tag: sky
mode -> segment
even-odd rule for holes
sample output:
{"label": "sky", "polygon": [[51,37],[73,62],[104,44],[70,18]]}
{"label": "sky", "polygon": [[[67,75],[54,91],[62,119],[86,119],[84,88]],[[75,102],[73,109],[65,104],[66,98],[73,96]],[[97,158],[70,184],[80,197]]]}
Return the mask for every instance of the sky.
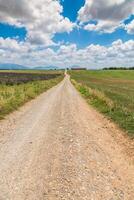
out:
{"label": "sky", "polygon": [[40,66],[49,66],[68,67],[75,66],[86,67],[90,69],[97,69],[105,67],[129,67],[134,66],[134,0],[37,0],[0,0],[0,63],[14,63],[31,67]]}

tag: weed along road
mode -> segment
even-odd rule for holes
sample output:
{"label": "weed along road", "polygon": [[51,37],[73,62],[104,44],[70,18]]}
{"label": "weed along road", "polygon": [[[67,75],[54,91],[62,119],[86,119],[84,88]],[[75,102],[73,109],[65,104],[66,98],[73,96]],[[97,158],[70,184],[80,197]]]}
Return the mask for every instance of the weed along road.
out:
{"label": "weed along road", "polygon": [[115,125],[88,105],[84,99],[80,95],[73,86],[70,81],[67,74],[65,79],[59,84],[30,102],[26,104],[18,110],[8,116],[4,120],[0,122],[0,200],[88,200],[134,200],[134,171],[132,154],[129,148],[129,144],[128,140]]}

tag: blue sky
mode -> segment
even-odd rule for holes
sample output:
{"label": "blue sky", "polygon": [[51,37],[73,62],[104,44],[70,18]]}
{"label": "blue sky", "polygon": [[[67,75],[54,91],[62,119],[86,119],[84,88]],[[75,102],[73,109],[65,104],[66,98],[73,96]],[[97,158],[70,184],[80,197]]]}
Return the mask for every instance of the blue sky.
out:
{"label": "blue sky", "polygon": [[[79,48],[85,47],[90,44],[92,44],[109,45],[113,42],[118,39],[123,39],[121,40],[126,41],[130,39],[134,39],[134,35],[130,35],[125,31],[121,28],[114,32],[114,33],[109,34],[103,33],[105,34],[99,34],[93,31],[87,32],[89,31],[86,31],[81,28],[79,29],[75,29],[69,34],[66,33],[62,34],[56,34],[54,39],[56,42],[62,40],[63,40],[66,42],[75,43],[77,44]],[[64,9],[63,11],[63,15],[64,17],[68,17],[71,21],[75,22],[77,21],[78,13],[78,12],[82,6],[84,6],[85,1],[83,0],[74,0],[72,4],[72,0],[65,0],[60,2],[62,4]],[[126,23],[130,23],[134,18],[133,15],[126,20]]]}
{"label": "blue sky", "polygon": [[18,40],[25,40],[26,34],[27,32],[25,28],[24,27],[20,28],[17,27],[9,24],[7,23],[0,23],[0,37],[6,38],[10,37],[11,38],[16,38],[16,37],[20,39]]}
{"label": "blue sky", "polygon": [[[130,39],[134,39],[134,34],[132,35],[126,34],[128,33],[121,28],[110,34],[108,33],[104,33],[104,34],[92,31],[89,31],[91,32],[81,29],[83,28],[77,29],[79,28],[74,28],[74,30],[68,34],[69,33],[59,33],[55,34],[54,39],[55,43],[56,42],[64,41],[65,43],[69,42],[70,43],[75,43],[80,48],[86,47],[87,45],[92,44],[109,45],[113,42],[118,39],[123,39],[121,40],[126,41]],[[72,5],[72,0],[65,0],[60,2],[63,7],[63,16],[68,18],[73,22],[77,22],[78,12],[82,6],[83,6],[85,1],[83,0],[74,0],[73,4]],[[20,40],[25,40],[27,31],[26,31],[25,27],[18,28],[18,27],[11,25],[7,23],[0,23],[0,37],[6,38],[11,37],[9,38],[13,38],[17,37]],[[129,22],[134,19],[133,15],[126,20],[127,23],[131,23]]]}
{"label": "blue sky", "polygon": [[63,7],[63,15],[64,17],[68,17],[70,20],[74,22],[77,21],[78,12],[82,6],[84,6],[85,1],[83,0],[74,0],[72,4],[72,0],[63,0],[63,1],[61,0],[61,4]]}
{"label": "blue sky", "polygon": [[[85,66],[90,68],[99,68],[107,64],[107,66],[113,66],[117,65],[120,66],[125,65],[127,66],[134,65],[133,61],[134,49],[134,2],[125,0],[78,0],[63,0],[59,1],[47,0],[41,0],[37,1],[31,0],[28,4],[26,0],[21,1],[22,5],[18,5],[17,0],[10,0],[8,4],[0,1],[0,63],[4,63],[8,62],[33,66],[44,65],[42,66],[55,65],[63,67],[73,65]],[[115,57],[115,52],[118,57]],[[113,62],[112,55],[115,61]],[[55,57],[55,64],[53,60]]]}

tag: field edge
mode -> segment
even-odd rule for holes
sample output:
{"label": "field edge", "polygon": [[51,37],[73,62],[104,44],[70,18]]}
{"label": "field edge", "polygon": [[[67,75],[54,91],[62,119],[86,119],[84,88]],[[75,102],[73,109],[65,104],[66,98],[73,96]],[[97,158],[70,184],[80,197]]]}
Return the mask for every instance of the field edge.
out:
{"label": "field edge", "polygon": [[9,114],[18,109],[26,103],[34,99],[42,93],[45,92],[58,84],[63,80],[64,76],[65,75],[59,75],[61,76],[48,80],[38,81],[34,81],[29,83],[19,84],[21,85],[16,85],[10,86],[4,85],[0,86],[3,87],[3,90],[5,93],[4,97],[5,96],[11,95],[11,97],[9,99],[3,98],[3,100],[1,96],[0,103],[0,120],[2,120]]}
{"label": "field edge", "polygon": [[131,139],[133,140],[134,139],[134,135],[133,133],[128,131],[126,127],[125,129],[120,122],[116,120],[112,114],[113,111],[117,109],[116,106],[112,100],[107,97],[104,93],[99,91],[100,90],[93,89],[88,86],[85,85],[85,84],[78,82],[72,78],[70,78],[71,82],[77,90],[87,102],[88,104],[92,106],[98,111],[118,126],[124,133],[127,136]]}

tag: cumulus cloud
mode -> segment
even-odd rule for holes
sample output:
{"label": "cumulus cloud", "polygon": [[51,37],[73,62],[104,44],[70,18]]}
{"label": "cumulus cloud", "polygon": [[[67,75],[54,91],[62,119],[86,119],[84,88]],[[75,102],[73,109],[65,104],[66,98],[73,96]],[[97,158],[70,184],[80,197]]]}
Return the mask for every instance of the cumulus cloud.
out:
{"label": "cumulus cloud", "polygon": [[[86,0],[85,3],[85,5],[79,10],[78,15],[78,20],[79,20],[81,24],[87,22],[89,22],[90,23],[85,26],[85,29],[90,31],[92,30],[102,32],[106,32],[110,33],[117,29],[120,26],[122,26],[123,21],[130,15],[134,13],[134,1],[132,0],[90,0]],[[90,22],[91,20],[95,20],[96,22],[95,24],[91,24]]]}
{"label": "cumulus cloud", "polygon": [[133,19],[130,23],[124,26],[126,31],[127,31],[128,34],[134,34],[134,21]]}
{"label": "cumulus cloud", "polygon": [[32,42],[35,43],[39,44],[43,43],[47,45],[53,45],[52,38],[55,33],[68,32],[72,31],[73,27],[75,26],[68,18],[64,18],[62,15],[63,8],[60,4],[58,0],[28,0],[30,1],[24,0],[0,0],[0,22],[4,22],[21,27],[25,27],[28,33],[27,35],[27,39]]}
{"label": "cumulus cloud", "polygon": [[[132,66],[134,62],[134,41],[130,40],[126,42],[122,42],[122,40],[118,40],[114,42],[108,47],[92,44],[84,48],[78,49],[76,44],[55,44],[53,41],[53,36],[57,33],[68,32],[72,31],[76,24],[72,23],[69,19],[62,16],[63,8],[60,4],[60,0],[18,0],[0,0],[0,22],[6,23],[20,27],[25,27],[27,31],[27,35],[24,42],[17,39],[5,38],[0,37],[0,62],[3,63],[5,62],[22,64],[28,66],[38,66],[55,65],[63,67],[66,67],[74,65],[78,65],[90,68],[97,68],[113,66]],[[124,19],[134,12],[134,0],[86,0],[84,6],[80,10],[78,14],[78,19],[80,24],[84,24],[84,29],[92,31],[93,30],[100,32],[112,32],[120,26],[121,26],[130,34],[134,34],[134,19],[128,25],[122,24]],[[56,48],[51,47],[57,45]]]}
{"label": "cumulus cloud", "polygon": [[32,45],[28,42],[20,42],[13,39],[9,39],[9,38],[6,39],[0,38],[0,54],[1,62],[17,63],[20,64],[32,66],[43,66],[54,65],[52,64],[62,67],[66,67],[74,65],[77,65],[90,68],[97,68],[115,66],[133,66],[134,60],[134,42],[133,40],[129,40],[126,42],[121,41],[123,40],[118,40],[112,43],[111,46],[107,47],[104,46],[91,44],[85,48],[78,49],[76,45],[76,44],[61,45],[54,50],[53,48],[40,48],[35,45]]}
{"label": "cumulus cloud", "polygon": [[97,31],[103,33],[111,33],[115,31],[115,29],[120,28],[118,27],[122,27],[121,23],[120,26],[118,23],[113,25],[113,22],[106,20],[108,21],[101,21],[100,19],[99,23],[95,24],[88,24],[84,26],[84,29],[90,31]]}

